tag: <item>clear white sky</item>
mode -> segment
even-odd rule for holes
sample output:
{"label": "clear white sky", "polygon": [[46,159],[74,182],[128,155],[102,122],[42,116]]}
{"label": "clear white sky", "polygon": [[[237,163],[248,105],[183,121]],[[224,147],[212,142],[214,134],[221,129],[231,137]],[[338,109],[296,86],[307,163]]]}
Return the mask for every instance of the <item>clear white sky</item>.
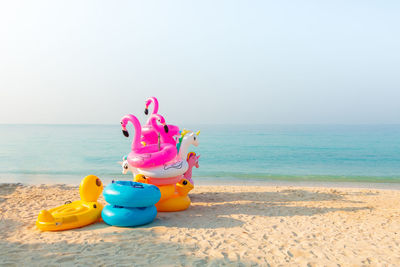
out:
{"label": "clear white sky", "polygon": [[232,0],[188,1],[81,1],[30,1],[9,0],[0,2],[0,123],[117,123],[125,113],[142,114],[146,97],[156,95],[160,102],[160,113],[174,123],[400,123],[400,1],[353,1],[349,0],[323,1],[236,1]]}

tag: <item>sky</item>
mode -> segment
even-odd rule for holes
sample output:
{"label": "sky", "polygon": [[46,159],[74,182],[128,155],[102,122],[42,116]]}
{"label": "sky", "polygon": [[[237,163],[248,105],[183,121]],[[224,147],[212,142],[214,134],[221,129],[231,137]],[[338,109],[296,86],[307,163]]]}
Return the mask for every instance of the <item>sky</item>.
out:
{"label": "sky", "polygon": [[170,123],[212,124],[400,124],[400,1],[340,1],[236,1],[232,0],[178,1],[53,1],[0,1],[0,123],[118,124],[123,115],[130,113],[142,118],[146,97],[155,96],[160,100],[160,112]]}

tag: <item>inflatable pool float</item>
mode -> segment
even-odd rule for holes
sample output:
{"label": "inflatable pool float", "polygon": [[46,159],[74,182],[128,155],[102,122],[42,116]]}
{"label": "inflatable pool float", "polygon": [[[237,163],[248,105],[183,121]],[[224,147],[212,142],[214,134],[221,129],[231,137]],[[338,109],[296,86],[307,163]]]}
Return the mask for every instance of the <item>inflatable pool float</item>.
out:
{"label": "inflatable pool float", "polygon": [[[143,174],[148,177],[151,177],[159,179],[162,178],[176,177],[182,175],[187,172],[189,167],[188,160],[190,156],[188,152],[190,145],[198,146],[199,144],[198,138],[200,131],[196,132],[198,133],[193,133],[187,134],[183,137],[180,148],[179,152],[175,158],[171,161],[160,165],[160,166],[150,168],[140,167],[135,169],[138,173]],[[129,159],[128,162],[130,164]]]}
{"label": "inflatable pool float", "polygon": [[105,201],[113,205],[121,206],[126,207],[145,207],[153,205],[158,202],[161,196],[160,190],[155,186],[148,184],[141,183],[129,181],[115,181],[107,186],[104,190],[103,194]]}
{"label": "inflatable pool float", "polygon": [[[189,181],[185,179],[181,178],[179,182],[175,184],[163,185],[157,185],[161,193],[161,197],[156,206],[159,206],[166,210],[158,210],[161,211],[171,211],[175,211],[187,209],[191,202],[188,196],[188,192],[194,188],[193,184]],[[139,174],[135,176],[134,181],[141,183],[150,184],[151,180],[143,175]],[[168,200],[172,198],[174,199],[169,202],[164,201]],[[163,202],[165,202],[164,204],[158,205]]]}
{"label": "inflatable pool float", "polygon": [[[153,123],[154,123],[156,118],[150,116],[146,123],[142,128],[142,137],[141,141],[145,142],[147,144],[157,144],[158,142],[158,135],[159,129],[158,131],[153,127]],[[147,115],[149,114],[149,109],[148,109],[151,103],[155,104],[154,105],[154,109],[150,115],[158,114],[159,105],[158,101],[156,97],[151,97],[146,100],[144,113]],[[168,125],[170,133],[179,134],[179,127],[174,125]]]}
{"label": "inflatable pool float", "polygon": [[151,168],[138,168],[137,171],[139,173],[149,177],[166,178],[171,177],[175,177],[183,174],[187,171],[189,166],[187,161],[185,160],[179,160],[179,161],[171,163],[167,163],[160,166],[155,167]]}
{"label": "inflatable pool float", "polygon": [[[178,139],[174,138],[179,136],[179,127],[174,125],[167,125],[164,117],[159,114],[152,114],[149,120],[151,127],[142,127],[142,136],[141,141],[147,144],[157,144],[159,141],[159,134],[161,143],[169,143],[175,145],[177,144],[177,140]],[[161,123],[162,126],[158,125],[157,122]],[[165,129],[169,129],[166,132]]]}
{"label": "inflatable pool float", "polygon": [[[156,144],[158,141],[158,134],[154,129],[149,118],[146,123],[142,128],[142,136],[141,140],[147,144]],[[156,97],[151,97],[146,100],[144,113],[147,115],[149,114],[149,109],[148,109],[151,103],[155,104],[153,110],[151,114],[156,114],[158,113],[159,105],[158,101]]]}
{"label": "inflatable pool float", "polygon": [[190,191],[195,187],[186,179],[182,179],[180,182],[175,185],[175,191],[173,195],[165,200],[159,202],[155,205],[158,211],[163,212],[170,212],[186,210],[190,205],[191,201],[188,195],[189,191]]}
{"label": "inflatable pool float", "polygon": [[[173,185],[180,181],[180,180],[185,177],[181,176],[165,178],[157,178],[147,177],[141,174],[137,174],[134,178],[133,181],[137,182],[150,184],[152,185],[156,185],[157,187],[165,185]],[[145,181],[141,180],[142,181],[137,180],[137,176],[138,178],[139,176],[143,176],[146,180]]]}
{"label": "inflatable pool float", "polygon": [[82,227],[98,221],[101,217],[101,212],[104,206],[97,201],[103,189],[103,185],[99,178],[93,175],[88,175],[80,183],[79,189],[81,200],[76,201],[48,210],[44,210],[40,211],[36,224],[37,228],[43,231],[59,231]]}
{"label": "inflatable pool float", "polygon": [[154,185],[159,186],[175,184],[180,181],[183,177],[184,176],[176,176],[178,177],[162,178],[157,178],[149,177],[147,178],[149,182],[147,183]]}
{"label": "inflatable pool float", "polygon": [[187,132],[180,142],[180,147],[179,152],[177,156],[174,160],[174,161],[183,160],[187,160],[188,152],[190,145],[194,145],[196,148],[199,144],[199,137],[200,131],[196,132],[197,133],[191,132],[190,133],[186,131]]}
{"label": "inflatable pool float", "polygon": [[142,225],[150,223],[154,220],[157,214],[157,210],[154,205],[146,207],[138,208],[125,207],[113,205],[106,205],[103,209],[102,213],[102,217],[105,222],[110,225],[122,227],[130,227]]}
{"label": "inflatable pool float", "polygon": [[[190,191],[195,187],[186,179],[182,179],[175,185],[169,185],[157,186],[161,193],[161,197],[159,201],[156,205],[158,211],[181,211],[186,209],[190,206],[191,202],[188,196],[189,191]],[[135,179],[144,183],[148,183],[148,179],[143,177],[140,178]]]}
{"label": "inflatable pool float", "polygon": [[[158,202],[161,202],[173,196],[175,192],[175,183],[177,182],[172,183],[167,185],[157,185],[158,189],[160,190],[161,196],[161,197]],[[139,174],[135,176],[134,181],[137,182],[147,184],[152,184],[151,181],[151,177],[150,179],[141,174]]]}
{"label": "inflatable pool float", "polygon": [[[150,97],[146,100],[145,105],[145,109],[144,111],[145,115],[148,115],[149,111],[148,109],[151,103],[155,104],[154,105],[153,111],[152,114],[157,114],[158,112],[159,107],[159,103],[156,97]],[[149,122],[148,120],[146,125],[150,123]]]}
{"label": "inflatable pool float", "polygon": [[165,163],[173,159],[176,155],[176,147],[169,144],[161,144],[159,149],[157,145],[147,145],[141,148],[131,152],[128,156],[128,162],[132,167],[139,168],[145,168],[154,167]]}
{"label": "inflatable pool float", "polygon": [[157,210],[154,205],[154,204],[158,202],[161,196],[160,190],[154,185],[128,181],[116,181],[106,187],[103,193],[105,199],[110,205],[105,206],[101,215],[104,221],[105,222],[110,225],[123,227],[143,225],[153,221],[157,214]]}
{"label": "inflatable pool float", "polygon": [[195,152],[190,152],[189,154],[188,152],[187,158],[188,166],[189,166],[187,171],[183,174],[183,177],[189,181],[194,185],[194,183],[192,179],[192,171],[193,167],[199,168],[199,161],[200,155],[197,156]]}
{"label": "inflatable pool float", "polygon": [[[129,115],[124,116],[121,120],[122,131],[125,136],[129,138],[129,134],[126,128],[127,123],[130,121],[133,125],[135,129],[135,134],[132,142],[131,151],[128,156],[128,162],[132,167],[139,168],[148,168],[157,166],[168,162],[175,158],[177,154],[176,146],[168,143],[156,144],[152,144],[144,146],[140,143],[141,133],[141,128],[139,120],[133,115],[129,114]],[[165,126],[165,132],[168,132],[168,126]]]}
{"label": "inflatable pool float", "polygon": [[184,129],[180,132],[180,136],[177,141],[177,147],[176,145],[178,152],[179,152],[181,144],[183,139],[186,134],[192,132],[189,130]]}

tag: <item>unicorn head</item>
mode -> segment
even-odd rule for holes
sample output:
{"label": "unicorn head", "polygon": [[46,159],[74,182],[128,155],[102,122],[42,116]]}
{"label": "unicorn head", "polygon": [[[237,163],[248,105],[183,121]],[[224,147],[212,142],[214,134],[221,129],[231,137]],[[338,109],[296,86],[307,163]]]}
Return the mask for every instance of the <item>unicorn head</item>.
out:
{"label": "unicorn head", "polygon": [[129,170],[130,171],[134,174],[136,173],[136,169],[129,165],[127,158],[127,156],[124,156],[122,162],[118,162],[122,167],[122,174],[127,174]]}
{"label": "unicorn head", "polygon": [[188,135],[188,136],[191,141],[191,144],[197,147],[199,144],[198,140],[198,136],[200,132],[201,131],[199,131],[195,133],[193,132]]}
{"label": "unicorn head", "polygon": [[195,152],[191,152],[189,153],[188,153],[187,157],[187,161],[189,165],[189,168],[195,166],[193,167],[199,168],[199,161],[200,155],[198,156],[197,157]]}
{"label": "unicorn head", "polygon": [[195,133],[194,132],[188,133],[183,137],[179,151],[179,157],[183,159],[186,159],[188,151],[189,146],[192,145],[196,146],[196,148],[199,144],[198,138],[200,131],[199,131]]}
{"label": "unicorn head", "polygon": [[129,170],[129,164],[127,160],[126,160],[124,161],[123,161],[121,165],[123,169],[122,172],[123,174],[127,174],[127,173]]}

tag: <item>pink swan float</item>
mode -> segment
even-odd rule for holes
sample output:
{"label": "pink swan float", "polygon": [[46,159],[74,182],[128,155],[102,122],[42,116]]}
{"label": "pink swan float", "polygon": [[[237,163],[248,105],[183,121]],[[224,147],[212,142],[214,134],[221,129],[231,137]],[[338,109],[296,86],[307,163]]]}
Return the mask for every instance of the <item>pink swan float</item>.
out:
{"label": "pink swan float", "polygon": [[[135,134],[132,142],[131,151],[127,158],[128,162],[132,167],[137,168],[146,168],[158,166],[170,161],[177,156],[177,151],[176,146],[169,143],[153,144],[144,146],[140,143],[141,133],[141,126],[139,121],[134,115],[131,114],[124,116],[121,120],[122,131],[125,136],[129,138],[129,134],[126,128],[128,122],[131,122],[133,125],[135,130]],[[168,126],[165,126],[163,131],[159,132],[161,138],[167,138]]]}

